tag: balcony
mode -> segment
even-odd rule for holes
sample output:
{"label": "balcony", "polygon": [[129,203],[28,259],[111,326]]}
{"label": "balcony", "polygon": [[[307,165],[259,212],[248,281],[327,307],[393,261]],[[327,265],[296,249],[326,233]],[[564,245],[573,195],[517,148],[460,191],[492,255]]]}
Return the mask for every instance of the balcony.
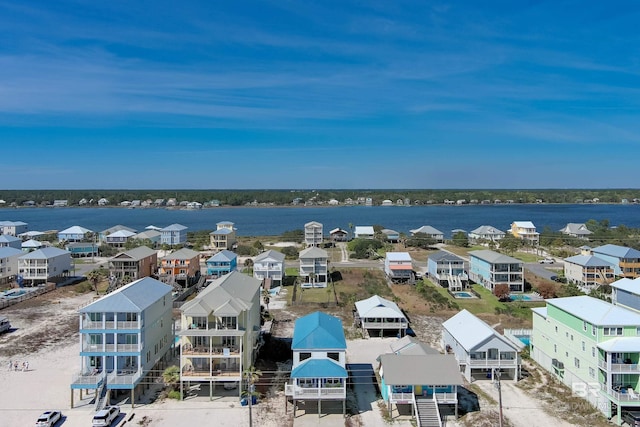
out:
{"label": "balcony", "polygon": [[518,361],[514,358],[515,359],[467,359],[467,363],[473,368],[481,368],[486,367],[486,368],[509,367],[513,367],[517,366]]}
{"label": "balcony", "polygon": [[189,356],[212,356],[217,357],[240,356],[241,353],[239,347],[235,346],[215,346],[211,347],[207,346],[192,346],[189,344],[185,344],[182,349],[182,355]]}
{"label": "balcony", "polygon": [[[611,363],[609,371],[613,373],[620,374],[626,374],[624,373],[633,374],[640,374],[640,364],[615,363]],[[599,360],[597,365],[601,368],[606,371],[609,369],[607,365],[607,361]]]}
{"label": "balcony", "polygon": [[601,390],[605,393],[611,398],[619,402],[624,402],[629,403],[634,402],[640,405],[640,395],[637,391],[632,395],[628,392],[628,388],[616,387],[614,389],[608,388],[605,384],[601,384]]}
{"label": "balcony", "polygon": [[109,387],[114,385],[129,386],[133,386],[140,378],[142,374],[142,370],[135,370],[133,369],[129,370],[123,369],[125,370],[114,370],[108,373],[107,378],[107,384],[108,388],[119,388],[117,387]]}
{"label": "balcony", "polygon": [[390,396],[390,401],[391,403],[400,404],[405,404],[414,402],[415,398],[414,397],[414,393],[412,392],[392,392]]}
{"label": "balcony", "polygon": [[346,390],[345,386],[333,387],[301,387],[294,384],[285,384],[285,395],[295,398],[305,399],[344,399],[346,396]]}
{"label": "balcony", "polygon": [[140,330],[142,327],[141,323],[137,321],[101,321],[88,321],[83,319],[81,329],[108,330]]}
{"label": "balcony", "polygon": [[408,326],[408,322],[403,320],[404,321],[377,321],[373,320],[363,319],[362,324],[364,329],[401,329],[399,328],[406,329]]}
{"label": "balcony", "polygon": [[210,370],[198,369],[194,369],[189,365],[185,365],[182,370],[182,376],[184,377],[202,379],[225,379],[234,378],[241,379],[241,373],[239,369],[216,369]]}
{"label": "balcony", "polygon": [[85,343],[82,347],[82,352],[105,353],[127,353],[138,352],[142,351],[143,346],[139,344],[89,344]]}
{"label": "balcony", "polygon": [[72,378],[71,384],[73,388],[93,389],[97,388],[103,383],[104,377],[101,371],[95,370],[94,371],[74,374]]}

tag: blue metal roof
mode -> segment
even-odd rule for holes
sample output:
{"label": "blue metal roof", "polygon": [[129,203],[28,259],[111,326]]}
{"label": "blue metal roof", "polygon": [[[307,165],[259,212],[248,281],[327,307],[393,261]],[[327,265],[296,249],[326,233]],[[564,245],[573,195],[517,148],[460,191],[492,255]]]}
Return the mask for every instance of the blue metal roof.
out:
{"label": "blue metal roof", "polygon": [[348,376],[346,369],[329,359],[307,359],[305,362],[297,366],[291,373],[291,378],[347,378]]}
{"label": "blue metal roof", "polygon": [[79,313],[106,312],[129,312],[140,313],[152,305],[157,301],[171,294],[172,287],[150,277],[147,277],[137,280],[115,291],[80,309]]}
{"label": "blue metal roof", "polygon": [[598,253],[615,257],[620,258],[640,258],[640,251],[632,248],[626,247],[611,244],[608,244],[591,249],[593,253]]}
{"label": "blue metal roof", "polygon": [[346,342],[341,321],[339,318],[320,312],[315,312],[300,318],[295,323],[292,345],[292,350],[311,349],[346,349]]}

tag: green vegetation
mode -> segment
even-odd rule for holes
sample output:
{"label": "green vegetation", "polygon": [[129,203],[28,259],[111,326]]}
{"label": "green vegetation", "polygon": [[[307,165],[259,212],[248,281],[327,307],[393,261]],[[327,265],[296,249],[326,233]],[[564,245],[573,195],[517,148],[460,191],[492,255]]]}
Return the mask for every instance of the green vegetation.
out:
{"label": "green vegetation", "polygon": [[377,251],[384,246],[382,242],[378,240],[374,239],[363,239],[359,238],[351,240],[347,245],[347,248],[351,254],[350,253],[350,257],[355,258],[361,259],[365,258],[376,259],[380,257]]}
{"label": "green vegetation", "polygon": [[453,300],[445,289],[435,285],[431,282],[425,279],[416,283],[416,291],[430,303],[432,312],[436,309],[446,309],[459,310],[460,306]]}
{"label": "green vegetation", "polygon": [[292,230],[286,231],[282,233],[281,238],[284,241],[289,242],[302,243],[304,240],[304,230],[300,229],[295,229],[297,230]]}

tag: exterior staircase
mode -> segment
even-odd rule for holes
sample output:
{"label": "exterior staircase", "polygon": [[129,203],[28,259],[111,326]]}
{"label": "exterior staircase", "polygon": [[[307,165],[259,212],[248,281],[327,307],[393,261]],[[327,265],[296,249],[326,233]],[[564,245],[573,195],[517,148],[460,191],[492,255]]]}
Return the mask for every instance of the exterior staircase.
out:
{"label": "exterior staircase", "polygon": [[108,390],[106,386],[107,379],[106,380],[106,375],[100,386],[96,391],[95,411],[99,411],[105,408],[107,404]]}
{"label": "exterior staircase", "polygon": [[427,398],[416,398],[416,418],[418,422],[418,426],[423,427],[442,427],[442,423],[437,403],[435,400]]}

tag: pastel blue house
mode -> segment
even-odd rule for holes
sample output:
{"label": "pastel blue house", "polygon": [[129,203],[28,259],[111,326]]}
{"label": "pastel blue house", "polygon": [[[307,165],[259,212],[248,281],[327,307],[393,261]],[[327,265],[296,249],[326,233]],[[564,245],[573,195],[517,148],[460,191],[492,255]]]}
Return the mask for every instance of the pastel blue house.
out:
{"label": "pastel blue house", "polygon": [[58,235],[58,240],[62,242],[62,241],[69,242],[78,242],[83,240],[88,237],[88,235],[93,232],[86,228],[79,226],[73,226],[59,232]]}
{"label": "pastel blue house", "polygon": [[608,244],[591,249],[591,253],[595,256],[604,260],[605,260],[614,265],[614,274],[617,276],[622,276],[626,278],[632,278],[640,277],[640,251],[631,248]]}
{"label": "pastel blue house", "polygon": [[343,401],[343,416],[346,411],[346,382],[348,375],[345,367],[346,361],[346,342],[341,320],[336,317],[320,312],[314,312],[297,320],[295,324],[292,344],[293,360],[290,383],[285,385],[285,395],[293,400],[294,418],[298,400],[308,401],[313,400],[318,402],[318,415],[322,413],[321,404],[322,400]]}
{"label": "pastel blue house", "polygon": [[0,247],[9,247],[20,250],[22,246],[22,240],[19,238],[9,235],[0,235]]}
{"label": "pastel blue house", "polygon": [[235,253],[228,250],[222,250],[208,259],[207,259],[206,263],[207,267],[207,275],[215,277],[219,277],[228,274],[233,271],[237,270],[237,256]]}
{"label": "pastel blue house", "polygon": [[161,244],[164,244],[172,246],[186,243],[187,239],[187,227],[180,224],[173,224],[159,230],[161,233]]}
{"label": "pastel blue house", "polygon": [[493,292],[495,286],[499,284],[507,284],[511,292],[524,292],[524,286],[523,261],[489,250],[478,250],[469,252],[469,278],[476,283],[480,284],[489,290]]}
{"label": "pastel blue house", "polygon": [[98,256],[98,245],[93,242],[72,242],[65,245],[65,249],[71,253],[71,256],[75,258],[84,257]]}
{"label": "pastel blue house", "polygon": [[453,406],[457,418],[457,387],[464,385],[455,356],[443,354],[411,337],[407,336],[391,344],[391,353],[381,355],[377,358],[380,363],[379,372],[381,384],[380,390],[389,412],[389,416],[392,416],[393,405],[410,405],[412,413],[421,422],[417,425],[442,425],[440,411],[442,405]]}
{"label": "pastel blue house", "polygon": [[145,277],[129,284],[103,297],[79,310],[80,358],[80,370],[71,384],[71,406],[73,407],[74,390],[79,389],[81,399],[83,390],[93,389],[99,397],[96,406],[104,405],[112,398],[125,391],[130,391],[130,403],[134,403],[137,395],[143,392],[144,383],[154,381],[145,379],[151,370],[161,369],[157,364],[166,358],[173,342],[171,286],[149,277]]}
{"label": "pastel blue house", "polygon": [[466,272],[464,260],[456,255],[445,251],[439,251],[428,256],[427,269],[430,279],[441,286],[449,288],[452,291],[458,291],[464,289],[468,284],[468,277]]}

